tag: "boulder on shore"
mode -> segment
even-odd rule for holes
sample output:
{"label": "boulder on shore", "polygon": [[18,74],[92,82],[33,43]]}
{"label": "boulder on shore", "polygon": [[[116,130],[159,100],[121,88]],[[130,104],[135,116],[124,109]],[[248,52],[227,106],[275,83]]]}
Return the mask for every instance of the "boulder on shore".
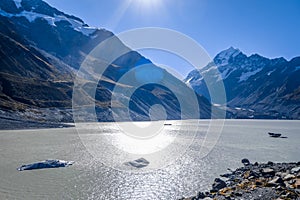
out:
{"label": "boulder on shore", "polygon": [[250,165],[250,161],[246,158],[242,159],[241,162],[245,165],[243,166],[247,166]]}

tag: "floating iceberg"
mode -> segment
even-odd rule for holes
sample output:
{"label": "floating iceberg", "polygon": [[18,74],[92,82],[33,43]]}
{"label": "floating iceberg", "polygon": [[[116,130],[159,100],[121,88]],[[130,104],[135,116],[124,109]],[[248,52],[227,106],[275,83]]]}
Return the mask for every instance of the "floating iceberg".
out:
{"label": "floating iceberg", "polygon": [[43,161],[35,163],[23,165],[20,167],[16,169],[20,171],[27,170],[31,170],[47,168],[52,168],[67,167],[73,164],[75,162],[73,161],[55,160],[47,160]]}
{"label": "floating iceberg", "polygon": [[141,168],[145,167],[149,165],[149,161],[147,161],[147,160],[143,158],[139,158],[139,159],[132,161],[124,163],[126,165],[131,166],[137,168]]}

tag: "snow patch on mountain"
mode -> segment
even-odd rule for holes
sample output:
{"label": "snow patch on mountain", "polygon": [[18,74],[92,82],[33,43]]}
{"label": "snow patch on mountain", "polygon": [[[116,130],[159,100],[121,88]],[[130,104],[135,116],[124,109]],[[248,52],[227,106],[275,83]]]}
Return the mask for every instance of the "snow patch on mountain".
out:
{"label": "snow patch on mountain", "polygon": [[[235,71],[237,69],[230,68],[225,69],[223,72],[221,72],[222,81],[223,80],[229,77],[231,73]],[[218,81],[220,81],[219,79]]]}
{"label": "snow patch on mountain", "polygon": [[276,69],[273,70],[267,73],[268,76],[270,76]]}
{"label": "snow patch on mountain", "polygon": [[29,11],[22,11],[22,12],[18,14],[14,14],[8,13],[0,9],[0,15],[10,18],[13,17],[24,17],[31,23],[35,21],[36,19],[41,18],[45,20],[52,26],[56,26],[55,22],[65,21],[69,22],[71,25],[71,26],[75,31],[80,32],[85,35],[88,36],[89,36],[96,32],[98,29],[94,27],[90,27],[77,20],[69,18],[65,17],[67,16],[59,15],[55,15],[54,13],[54,17]]}
{"label": "snow patch on mountain", "polygon": [[11,17],[11,14],[10,14],[6,12],[0,8],[0,15],[3,16],[7,17]]}
{"label": "snow patch on mountain", "polygon": [[185,82],[186,84],[192,87],[195,86],[199,85],[204,81],[203,78],[204,77],[201,77],[197,79],[196,80],[191,78],[191,79]]}
{"label": "snow patch on mountain", "polygon": [[239,82],[245,81],[250,77],[256,74],[262,70],[264,68],[259,68],[253,71],[247,72],[242,73],[240,77]]}
{"label": "snow patch on mountain", "polygon": [[203,74],[211,73],[212,70],[218,70],[218,68],[215,64],[214,66],[207,68],[209,69],[205,69],[206,67],[204,69],[206,70],[201,71],[203,72],[199,71]]}
{"label": "snow patch on mountain", "polygon": [[193,77],[189,78],[186,82],[186,83],[190,83],[190,81],[194,78]]}
{"label": "snow patch on mountain", "polygon": [[199,70],[194,70],[192,71],[188,74],[188,75],[183,81],[189,85],[190,84],[194,83],[196,81],[201,81],[203,79],[202,75],[201,75]]}
{"label": "snow patch on mountain", "polygon": [[16,6],[18,9],[22,7],[21,2],[23,1],[21,0],[14,0],[14,2]]}

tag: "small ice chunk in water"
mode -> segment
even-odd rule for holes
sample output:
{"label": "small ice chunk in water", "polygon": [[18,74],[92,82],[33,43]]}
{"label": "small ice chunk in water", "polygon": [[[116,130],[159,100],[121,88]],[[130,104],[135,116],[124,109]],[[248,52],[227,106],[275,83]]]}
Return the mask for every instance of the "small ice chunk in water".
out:
{"label": "small ice chunk in water", "polygon": [[126,165],[131,166],[137,168],[142,168],[148,166],[150,162],[143,158],[139,158],[139,159],[132,161],[124,163]]}
{"label": "small ice chunk in water", "polygon": [[43,169],[46,168],[52,168],[67,167],[73,164],[75,162],[73,161],[55,160],[44,160],[46,161],[42,161],[35,163],[23,165],[20,167],[16,169],[20,171],[27,170]]}

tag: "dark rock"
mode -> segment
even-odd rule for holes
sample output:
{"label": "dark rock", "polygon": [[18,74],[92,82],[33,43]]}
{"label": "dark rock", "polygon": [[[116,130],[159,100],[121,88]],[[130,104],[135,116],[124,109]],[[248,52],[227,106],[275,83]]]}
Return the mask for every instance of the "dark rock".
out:
{"label": "dark rock", "polygon": [[219,191],[216,189],[212,189],[211,188],[210,193],[217,193]]}
{"label": "dark rock", "polygon": [[234,192],[234,195],[238,197],[241,197],[242,195],[242,193],[240,192]]}
{"label": "dark rock", "polygon": [[256,181],[255,184],[257,186],[261,186],[262,184],[262,182],[260,181]]}
{"label": "dark rock", "polygon": [[227,168],[228,171],[233,172],[233,170],[229,168]]}
{"label": "dark rock", "polygon": [[246,166],[250,165],[250,161],[246,158],[245,158],[240,161]]}
{"label": "dark rock", "polygon": [[212,186],[212,190],[216,190],[219,191],[221,189],[225,188],[227,186],[226,183],[222,180],[218,178],[216,178]]}
{"label": "dark rock", "polygon": [[259,178],[257,177],[259,177],[259,173],[258,173],[255,171],[250,171],[249,177]]}
{"label": "dark rock", "polygon": [[276,177],[276,178],[275,182],[280,184],[284,183],[283,179],[280,177]]}
{"label": "dark rock", "polygon": [[280,177],[275,177],[275,178],[268,182],[267,185],[269,187],[278,186],[276,185],[280,184],[284,183],[283,179]]}
{"label": "dark rock", "polygon": [[207,197],[203,192],[199,192],[197,196],[198,199],[205,199],[203,198]]}
{"label": "dark rock", "polygon": [[274,163],[270,161],[266,164],[272,166],[273,166]]}
{"label": "dark rock", "polygon": [[283,191],[285,189],[281,186],[277,186],[276,189],[278,191]]}
{"label": "dark rock", "polygon": [[232,176],[233,175],[228,173],[226,174],[219,175],[222,177],[228,178]]}
{"label": "dark rock", "polygon": [[282,198],[286,199],[290,199],[292,197],[291,193],[287,192],[285,195],[281,195]]}

